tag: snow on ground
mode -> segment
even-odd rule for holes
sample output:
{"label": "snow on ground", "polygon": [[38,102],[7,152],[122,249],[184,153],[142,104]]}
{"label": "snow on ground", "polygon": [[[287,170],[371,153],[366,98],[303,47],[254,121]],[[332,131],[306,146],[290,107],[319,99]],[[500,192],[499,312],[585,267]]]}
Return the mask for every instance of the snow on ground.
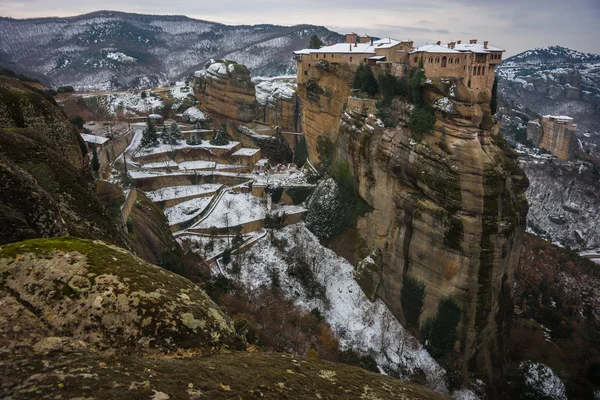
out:
{"label": "snow on ground", "polygon": [[203,197],[197,198],[181,203],[169,208],[165,209],[164,213],[168,220],[170,226],[175,225],[189,220],[200,214],[209,204],[213,196],[208,197]]}
{"label": "snow on ground", "polygon": [[201,184],[197,185],[175,186],[167,187],[153,191],[146,192],[147,197],[153,202],[170,200],[189,196],[213,193],[220,189],[221,184]]}
{"label": "snow on ground", "polygon": [[292,169],[279,173],[263,173],[257,174],[254,176],[256,184],[287,185],[308,185],[305,174],[301,171],[296,169]]}
{"label": "snow on ground", "polygon": [[193,251],[201,255],[206,259],[211,258],[220,254],[229,246],[231,245],[231,236],[227,240],[227,236],[212,236],[190,235],[184,235],[177,237],[177,241],[184,247],[186,242],[189,243]]}
{"label": "snow on ground", "polygon": [[171,160],[168,160],[168,161],[143,164],[144,169],[145,168],[153,169],[160,168],[165,168],[169,167],[170,168],[177,167],[178,165],[177,163]]}
{"label": "snow on ground", "polygon": [[173,98],[177,100],[183,100],[187,98],[189,96],[193,97],[193,91],[191,87],[189,86],[181,85],[177,85],[179,86],[175,86],[170,89],[170,93]]}
{"label": "snow on ground", "polygon": [[207,118],[205,114],[200,110],[196,107],[191,107],[184,111],[182,117],[183,115],[184,120],[193,124],[194,123],[198,121],[205,121]]}
{"label": "snow on ground", "polygon": [[[349,262],[319,244],[318,239],[301,223],[285,227],[276,233],[277,240],[286,240],[285,254],[270,243],[269,238],[264,238],[249,250],[240,275],[236,279],[249,288],[255,288],[261,285],[270,285],[270,270],[279,272],[281,289],[299,305],[307,310],[318,308],[339,337],[342,348],[351,348],[364,354],[372,354],[380,367],[386,366],[399,369],[401,376],[407,378],[419,370],[425,371],[428,386],[446,394],[445,372],[414,337],[407,333],[381,300],[370,303],[354,279],[354,268]],[[315,298],[309,299],[296,279],[288,275],[287,268],[286,255],[302,258],[310,266],[317,280],[326,287],[326,300]]]}
{"label": "snow on ground", "polygon": [[226,145],[218,146],[209,144],[209,141],[202,141],[202,144],[196,145],[189,145],[184,141],[180,141],[176,144],[169,144],[161,143],[157,146],[148,148],[144,148],[140,150],[138,156],[149,155],[168,152],[181,149],[187,148],[224,149],[232,149],[240,144],[236,141],[231,141]]}
{"label": "snow on ground", "polygon": [[142,98],[142,92],[120,92],[116,93],[104,94],[100,95],[94,94],[82,96],[86,99],[95,99],[99,106],[108,110],[111,115],[115,115],[119,112],[126,110],[130,110],[139,113],[145,114],[153,112],[163,107],[163,100],[156,94],[147,94],[145,98]]}
{"label": "snow on ground", "polygon": [[179,163],[179,169],[185,170],[204,169],[213,169],[216,167],[216,163],[212,161],[196,160],[198,161],[187,161]]}
{"label": "snow on ground", "polygon": [[208,228],[213,227],[222,228],[240,225],[241,224],[264,219],[266,214],[266,210],[260,198],[256,197],[249,193],[239,193],[230,191],[225,193],[214,209],[206,219],[202,220],[199,224],[194,226],[194,228]]}
{"label": "snow on ground", "polygon": [[519,371],[523,374],[526,385],[545,399],[562,400],[567,400],[565,386],[558,376],[556,376],[552,370],[545,365],[531,361],[525,361],[520,364]]}
{"label": "snow on ground", "polygon": [[257,102],[262,105],[273,104],[279,99],[291,99],[296,91],[297,85],[295,76],[283,76],[279,77],[266,78],[262,77],[256,77],[252,78],[252,81],[255,85]]}

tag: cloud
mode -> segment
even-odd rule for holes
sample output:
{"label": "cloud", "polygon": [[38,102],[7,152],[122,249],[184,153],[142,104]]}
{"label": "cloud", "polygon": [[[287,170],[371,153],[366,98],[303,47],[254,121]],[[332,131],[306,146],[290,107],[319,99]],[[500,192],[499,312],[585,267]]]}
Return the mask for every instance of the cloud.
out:
{"label": "cloud", "polygon": [[[195,18],[231,24],[254,24],[267,23],[283,25],[307,24],[322,25],[339,32],[352,31],[380,36],[390,36],[402,39],[409,38],[417,44],[439,40],[478,38],[507,49],[507,55],[515,54],[531,48],[557,44],[583,51],[600,53],[600,41],[596,40],[597,22],[600,18],[600,0],[592,0],[471,0],[373,0],[369,2],[362,0],[305,0],[301,2],[286,2],[267,0],[231,0],[224,2],[177,0],[166,2],[159,0],[103,0],[101,8],[148,14],[184,14]],[[87,0],[1,0],[0,5],[0,15],[15,17],[70,16],[98,10],[98,1]]]}

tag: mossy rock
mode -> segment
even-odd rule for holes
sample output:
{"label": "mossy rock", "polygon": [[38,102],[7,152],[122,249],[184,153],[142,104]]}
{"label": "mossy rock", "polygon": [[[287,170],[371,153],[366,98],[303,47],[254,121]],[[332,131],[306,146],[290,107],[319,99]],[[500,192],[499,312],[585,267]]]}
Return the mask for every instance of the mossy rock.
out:
{"label": "mossy rock", "polygon": [[1,391],[5,397],[20,399],[52,399],[56,398],[115,399],[266,399],[397,399],[434,400],[451,398],[421,386],[347,365],[277,353],[235,353],[218,355],[213,357],[176,359],[131,357],[104,357],[83,352],[79,354],[70,353],[50,358],[29,358],[0,363],[0,372],[4,378],[0,384]]}
{"label": "mossy rock", "polygon": [[[121,354],[165,353],[185,350],[200,354],[210,354],[230,349],[238,350],[245,348],[245,343],[235,332],[232,322],[200,288],[185,278],[148,263],[120,248],[95,241],[66,237],[49,239],[37,239],[0,246],[0,290],[6,293],[2,302],[12,302],[21,313],[29,315],[31,319],[41,321],[45,328],[37,334],[40,340],[55,337],[68,338],[68,342],[79,341],[90,347],[101,351],[116,350]],[[12,339],[0,336],[9,343],[2,343],[3,348],[20,348],[19,337]],[[3,306],[0,316],[9,326],[20,323],[13,320],[18,313],[3,314]]]}

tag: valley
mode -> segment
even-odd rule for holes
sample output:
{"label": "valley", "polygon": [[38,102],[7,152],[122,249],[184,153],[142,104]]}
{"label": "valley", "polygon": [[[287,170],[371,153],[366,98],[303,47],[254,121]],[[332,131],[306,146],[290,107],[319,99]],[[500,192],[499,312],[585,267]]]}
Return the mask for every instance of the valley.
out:
{"label": "valley", "polygon": [[8,358],[0,362],[0,370],[19,372],[0,384],[0,393],[17,399],[48,395],[91,396],[98,387],[106,391],[97,398],[124,398],[133,393],[145,398],[340,398],[569,399],[598,397],[600,314],[597,290],[600,267],[598,122],[597,56],[558,47],[531,50],[502,61],[504,49],[474,39],[416,46],[412,41],[338,34],[320,26],[231,26],[177,16],[151,16],[103,11],[74,17],[15,20],[0,18],[0,65],[41,80],[33,83],[16,74],[0,77],[0,263],[1,341]]}

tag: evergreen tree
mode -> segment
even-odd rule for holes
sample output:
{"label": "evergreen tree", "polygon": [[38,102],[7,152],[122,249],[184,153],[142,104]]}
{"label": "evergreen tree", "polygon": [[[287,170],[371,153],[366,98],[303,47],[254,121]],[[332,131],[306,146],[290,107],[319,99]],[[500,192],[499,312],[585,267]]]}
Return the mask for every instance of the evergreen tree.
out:
{"label": "evergreen tree", "polygon": [[409,96],[412,104],[416,106],[423,105],[424,102],[422,96],[423,89],[421,86],[425,81],[425,73],[423,69],[419,68],[410,78],[408,82],[408,86]]}
{"label": "evergreen tree", "polygon": [[159,144],[158,137],[156,130],[150,119],[147,119],[147,128],[143,132],[141,143],[142,147],[147,147],[145,148],[156,146]]}
{"label": "evergreen tree", "polygon": [[176,143],[177,141],[182,140],[183,140],[184,137],[181,131],[181,130],[176,122],[173,122],[170,127],[170,137],[171,141]]}
{"label": "evergreen tree", "polygon": [[370,68],[366,64],[361,63],[357,69],[354,76],[353,85],[353,89],[358,89],[362,92],[367,94],[373,96],[378,93],[379,89],[377,81],[374,76]]}
{"label": "evergreen tree", "polygon": [[77,128],[82,129],[85,122],[83,118],[79,115],[78,115],[71,117],[69,120],[72,124],[76,126]]}
{"label": "evergreen tree", "polygon": [[310,39],[309,41],[308,48],[313,49],[318,49],[324,46],[324,44],[322,40],[315,34],[313,34]]}
{"label": "evergreen tree", "polygon": [[170,137],[169,132],[166,127],[167,126],[163,126],[163,129],[159,139],[161,139],[163,143],[169,143],[170,141]]}
{"label": "evergreen tree", "polygon": [[494,80],[492,90],[492,96],[490,106],[492,115],[496,115],[495,114],[497,110],[497,99],[498,83],[497,78],[494,78]]}
{"label": "evergreen tree", "polygon": [[94,172],[98,172],[100,168],[100,165],[96,148],[96,146],[93,146],[92,149],[92,159],[91,163],[92,169]]}
{"label": "evergreen tree", "polygon": [[221,128],[219,131],[215,131],[212,138],[210,141],[210,145],[221,146],[228,145],[229,143],[229,138],[227,134],[226,125],[222,124]]}
{"label": "evergreen tree", "polygon": [[304,136],[301,136],[296,147],[296,150],[294,154],[294,162],[298,168],[302,167],[306,161],[308,157],[308,152],[306,142]]}

